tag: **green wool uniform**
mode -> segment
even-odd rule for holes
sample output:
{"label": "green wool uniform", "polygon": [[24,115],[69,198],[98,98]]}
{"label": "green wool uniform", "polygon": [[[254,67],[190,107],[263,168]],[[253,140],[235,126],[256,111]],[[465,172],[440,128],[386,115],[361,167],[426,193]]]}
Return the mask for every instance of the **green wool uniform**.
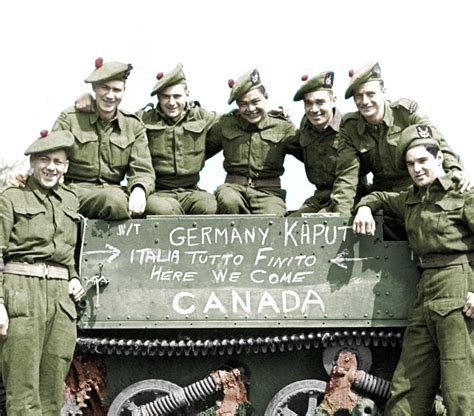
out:
{"label": "green wool uniform", "polygon": [[[406,127],[416,124],[431,124],[425,115],[419,111],[416,102],[406,99],[401,99],[395,102],[386,101],[383,120],[379,125],[373,125],[367,122],[359,112],[348,113],[343,117],[339,135],[338,161],[336,175],[337,177],[331,197],[333,201],[333,210],[346,215],[350,214],[353,206],[360,175],[364,176],[369,173],[373,173],[373,185],[371,191],[389,191],[397,192],[408,189],[411,185],[411,180],[406,170],[401,170],[397,168],[395,159],[396,147],[402,132]],[[440,148],[444,156],[444,169],[449,170],[462,170],[462,165],[458,157],[441,136],[440,139]]]}
{"label": "green wool uniform", "polygon": [[188,103],[187,107],[177,120],[172,120],[163,112],[159,106],[138,113],[146,128],[155,176],[155,192],[148,197],[146,213],[158,215],[181,214],[215,214],[217,209],[216,199],[214,195],[198,188],[200,173],[204,165],[206,146],[206,137],[216,118],[216,114],[205,110],[193,103]]}
{"label": "green wool uniform", "polygon": [[226,183],[217,188],[216,193],[218,212],[224,214],[267,214],[286,215],[286,191],[280,187],[280,177],[284,171],[284,158],[287,153],[294,153],[294,146],[297,140],[294,125],[285,119],[267,114],[256,124],[249,123],[240,116],[237,109],[223,116],[219,120],[212,128],[208,136],[206,156],[210,157],[222,150],[224,154],[224,168],[227,173]]}
{"label": "green wool uniform", "polygon": [[293,216],[300,216],[304,213],[316,213],[330,205],[331,201],[330,197],[335,177],[337,156],[339,127],[342,116],[338,109],[334,109],[334,114],[331,123],[323,130],[318,129],[311,124],[305,115],[302,119],[300,128],[297,133],[298,142],[296,148],[297,150],[295,156],[300,160],[304,162],[305,169],[308,180],[316,187],[314,194],[304,202],[301,208],[290,215]]}
{"label": "green wool uniform", "polygon": [[[154,174],[144,126],[136,115],[120,110],[111,121],[105,121],[101,119],[97,111],[90,113],[81,112],[72,107],[62,112],[53,127],[53,131],[66,130],[71,132],[75,139],[74,143],[69,152],[69,168],[65,176],[65,181],[78,195],[80,202],[80,213],[87,217],[116,220],[129,218],[128,207],[128,196],[135,186],[142,186],[147,196],[152,192],[154,185]],[[126,188],[122,187],[121,183],[126,177],[127,181]]]}
{"label": "green wool uniform", "polygon": [[357,206],[369,206],[374,213],[380,209],[404,220],[411,249],[421,258],[422,273],[415,302],[404,338],[401,358],[393,377],[391,397],[386,408],[386,415],[430,415],[434,397],[441,383],[443,399],[449,415],[472,415],[474,407],[474,320],[465,317],[462,312],[467,293],[474,290],[474,276],[470,262],[474,257],[474,190],[460,194],[450,176],[446,175],[438,178],[426,187],[413,189],[399,194],[376,192],[363,198]]}
{"label": "green wool uniform", "polygon": [[[0,250],[6,265],[4,273],[0,273],[0,302],[4,303],[9,317],[9,326],[6,339],[0,341],[1,368],[7,396],[7,411],[9,415],[56,416],[60,414],[64,388],[64,381],[72,359],[76,341],[76,312],[74,303],[68,293],[68,280],[78,276],[74,266],[74,250],[77,232],[77,224],[80,220],[78,199],[74,193],[61,185],[48,190],[41,187],[33,176],[28,178],[25,188],[6,188],[0,192]],[[41,276],[34,274],[32,268],[45,271]],[[22,274],[18,268],[26,267]]]}

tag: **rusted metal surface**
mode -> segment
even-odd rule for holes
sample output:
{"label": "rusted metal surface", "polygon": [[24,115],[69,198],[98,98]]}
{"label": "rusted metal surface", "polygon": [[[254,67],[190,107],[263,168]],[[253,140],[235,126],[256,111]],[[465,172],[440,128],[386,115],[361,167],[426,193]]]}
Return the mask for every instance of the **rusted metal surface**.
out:
{"label": "rusted metal surface", "polygon": [[241,378],[241,373],[237,368],[230,371],[222,371],[220,370],[212,373],[211,375],[214,379],[217,385],[221,387],[224,393],[224,396],[223,400],[217,403],[217,409],[215,415],[218,416],[236,416],[240,405],[248,403],[247,396],[247,392],[244,384]]}
{"label": "rusted metal surface", "polygon": [[355,379],[359,376],[359,372],[357,369],[357,360],[356,355],[352,352],[344,351],[340,353],[336,363],[331,373],[329,382],[327,385],[324,399],[320,406],[320,408],[325,410],[330,416],[334,414],[337,410],[345,409],[351,412],[357,404],[358,396],[350,389]]}
{"label": "rusted metal surface", "polygon": [[94,357],[88,357],[76,356],[73,360],[70,369],[66,378],[65,401],[70,406],[80,409],[81,414],[85,416],[106,416],[106,411],[103,402],[105,394],[106,382],[106,375],[105,368],[101,360]]}

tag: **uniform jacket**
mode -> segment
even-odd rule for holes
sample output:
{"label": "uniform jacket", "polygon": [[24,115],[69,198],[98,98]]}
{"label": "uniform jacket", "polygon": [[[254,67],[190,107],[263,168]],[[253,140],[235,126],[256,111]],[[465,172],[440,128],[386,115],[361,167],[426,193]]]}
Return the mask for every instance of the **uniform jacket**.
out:
{"label": "uniform jacket", "polygon": [[207,111],[195,105],[191,104],[177,121],[172,121],[168,119],[159,106],[138,113],[146,128],[151,156],[156,178],[156,189],[169,189],[196,186],[199,181],[199,173],[204,165],[205,155],[206,137],[216,118],[216,113]]}
{"label": "uniform jacket", "polygon": [[[32,263],[52,263],[68,267],[70,279],[78,276],[74,266],[74,253],[77,235],[77,225],[81,218],[78,212],[79,208],[79,201],[75,194],[64,186],[60,185],[50,190],[42,188],[34,177],[29,177],[25,187],[21,188],[12,187],[4,188],[0,193],[0,250],[6,264],[10,261]],[[3,285],[0,285],[0,303],[3,298]]]}
{"label": "uniform jacket", "polygon": [[357,208],[361,206],[369,206],[373,213],[381,209],[390,215],[395,215],[404,220],[411,248],[417,256],[423,256],[429,254],[465,253],[474,250],[474,189],[468,192],[460,193],[456,184],[448,174],[436,179],[432,184],[422,188],[415,187],[410,190],[399,193],[381,192],[375,192],[365,197],[357,204]]}
{"label": "uniform jacket", "polygon": [[66,183],[70,181],[118,184],[127,177],[127,187],[129,194],[134,186],[139,185],[143,187],[147,195],[154,190],[154,174],[144,126],[136,115],[120,110],[112,121],[106,123],[100,119],[98,112],[87,113],[79,111],[72,107],[62,112],[53,126],[53,130],[70,130],[75,138],[75,142],[69,152],[69,168],[65,176]]}
{"label": "uniform jacket", "polygon": [[338,136],[339,128],[342,116],[339,110],[335,109],[332,121],[324,130],[318,130],[309,122],[306,116],[302,117],[300,128],[297,133],[297,151],[295,155],[298,159],[304,162],[306,174],[309,181],[316,186],[316,195],[324,196],[324,200],[329,200],[329,196],[332,189],[335,178],[338,143],[339,141]]}
{"label": "uniform jacket", "polygon": [[206,157],[211,157],[222,149],[224,154],[224,168],[227,173],[245,176],[252,178],[275,178],[281,176],[284,171],[284,158],[287,153],[294,153],[294,145],[297,140],[294,124],[286,120],[266,114],[258,124],[250,124],[239,115],[238,110],[234,110],[220,118],[210,131],[207,142]]}

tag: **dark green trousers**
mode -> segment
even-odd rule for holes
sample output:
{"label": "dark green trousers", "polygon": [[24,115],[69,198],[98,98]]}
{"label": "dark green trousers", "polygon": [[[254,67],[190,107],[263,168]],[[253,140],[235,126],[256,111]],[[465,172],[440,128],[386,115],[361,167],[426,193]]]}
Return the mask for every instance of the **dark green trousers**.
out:
{"label": "dark green trousers", "polygon": [[79,212],[87,218],[91,218],[109,220],[121,220],[130,218],[128,210],[128,196],[124,188],[119,185],[109,184],[98,184],[83,182],[68,183],[68,187],[75,192],[79,199],[80,203],[80,208]]}
{"label": "dark green trousers", "polygon": [[0,342],[0,355],[2,375],[5,386],[7,403],[7,415],[12,416],[56,416],[60,414],[64,391],[64,383],[73,355],[76,342],[76,312],[74,304],[68,294],[68,282],[64,280],[51,280],[8,274],[4,274],[5,305],[9,316],[9,326],[6,339]]}
{"label": "dark green trousers", "polygon": [[146,214],[151,215],[211,215],[216,214],[217,208],[217,204],[214,195],[205,191],[198,189],[189,189],[179,188],[171,190],[161,190],[154,193],[148,197],[146,209]]}
{"label": "dark green trousers", "polygon": [[217,200],[218,214],[272,214],[282,216],[286,215],[286,205],[285,201],[286,195],[286,191],[277,187],[273,188],[257,188],[235,184],[230,184],[226,183],[217,188],[215,194]]}
{"label": "dark green trousers", "polygon": [[392,380],[391,397],[387,404],[385,414],[392,416],[419,416],[430,415],[435,396],[440,386],[444,404],[449,415],[464,416],[472,416],[474,412],[474,320],[467,318],[461,313],[468,290],[473,292],[473,273],[470,265],[466,264],[435,269],[427,269],[422,274],[415,303],[404,338],[401,357]]}

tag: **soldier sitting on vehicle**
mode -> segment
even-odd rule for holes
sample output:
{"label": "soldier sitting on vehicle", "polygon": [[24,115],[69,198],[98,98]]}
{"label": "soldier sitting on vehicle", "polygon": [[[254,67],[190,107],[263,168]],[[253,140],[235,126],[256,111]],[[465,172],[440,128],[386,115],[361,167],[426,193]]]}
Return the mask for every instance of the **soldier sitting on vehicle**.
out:
{"label": "soldier sitting on vehicle", "polygon": [[474,407],[474,275],[472,269],[474,262],[474,191],[459,193],[452,174],[447,174],[443,168],[443,154],[439,148],[440,134],[428,125],[414,125],[405,129],[401,134],[396,151],[397,169],[408,171],[414,186],[411,190],[399,193],[375,192],[363,198],[357,205],[353,228],[355,234],[374,235],[375,224],[372,214],[380,209],[404,222],[410,247],[419,258],[419,263],[422,273],[415,302],[404,338],[402,353],[392,381],[391,396],[386,408],[386,415],[430,415],[433,401],[440,384],[448,415],[470,416]]}
{"label": "soldier sitting on vehicle", "polygon": [[[335,179],[339,128],[342,116],[336,105],[336,98],[333,91],[334,71],[325,71],[309,79],[305,74],[302,78],[303,83],[294,96],[294,102],[303,100],[305,114],[302,119],[297,133],[298,141],[295,145],[296,156],[299,160],[303,161],[308,179],[316,188],[313,196],[307,199],[298,210],[290,214],[290,216],[300,216],[304,213],[316,213],[330,206],[331,202],[330,196]],[[358,181],[362,187],[364,181]]]}
{"label": "soldier sitting on vehicle", "polygon": [[61,180],[68,167],[67,153],[75,140],[69,131],[59,131],[49,134],[44,130],[43,135],[24,152],[29,155],[32,171],[24,187],[6,187],[0,193],[0,336],[0,352],[1,371],[6,390],[7,410],[8,415],[55,416],[60,413],[64,389],[64,383],[76,345],[76,310],[73,300],[78,301],[84,293],[74,263],[77,224],[80,220],[78,199],[74,192],[61,185]]}
{"label": "soldier sitting on vehicle", "polygon": [[[146,197],[153,191],[154,174],[144,126],[136,115],[129,113],[118,108],[125,91],[125,82],[132,68],[130,64],[115,62],[104,63],[99,57],[96,61],[96,69],[86,78],[85,83],[91,83],[95,94],[95,109],[91,114],[78,111],[73,107],[64,110],[54,124],[53,130],[67,130],[72,132],[75,140],[70,152],[70,167],[65,177],[65,181],[78,195],[81,207],[80,211],[84,216],[111,220],[127,219],[132,215],[140,215],[144,213],[146,205]],[[125,190],[121,183],[126,178],[127,182]]]}
{"label": "soldier sitting on vehicle", "polygon": [[[190,214],[196,215],[205,214],[215,214],[217,209],[216,201],[214,195],[198,188],[200,173],[204,165],[206,137],[209,130],[216,120],[216,113],[207,111],[200,107],[198,103],[188,101],[189,93],[182,65],[178,64],[173,70],[166,74],[158,73],[158,80],[150,95],[159,97],[157,107],[146,108],[137,112],[137,116],[141,118],[146,128],[151,156],[156,177],[155,184],[155,192],[148,198],[146,210],[147,214],[163,215]],[[76,102],[76,108],[82,111],[93,111],[93,98],[89,93],[80,97]]]}
{"label": "soldier sitting on vehicle", "polygon": [[[350,215],[359,182],[360,175],[373,174],[373,183],[370,191],[393,191],[397,192],[408,189],[412,184],[406,171],[401,170],[396,166],[395,151],[402,130],[411,125],[422,123],[432,125],[427,117],[420,111],[416,102],[406,99],[401,99],[393,103],[385,99],[384,94],[385,90],[379,63],[370,63],[351,74],[351,80],[345,94],[346,99],[353,97],[358,111],[346,114],[342,119],[339,136],[336,177],[331,196],[332,202],[331,210],[346,215]],[[462,174],[463,167],[459,158],[447,144],[441,135],[438,143],[443,154],[443,165],[446,170],[452,171],[460,182],[461,192],[469,188],[469,181]],[[404,236],[403,225],[386,216],[386,237],[397,239]]]}
{"label": "soldier sitting on vehicle", "polygon": [[283,115],[276,115],[266,112],[267,93],[261,82],[259,73],[255,68],[242,76],[235,82],[231,79],[228,85],[232,88],[228,103],[236,102],[239,109],[222,116],[212,128],[208,136],[206,156],[211,157],[223,149],[224,157],[224,168],[227,173],[225,183],[217,188],[216,195],[219,214],[274,214],[282,216],[286,214],[286,191],[281,188],[280,177],[284,171],[284,159],[286,154],[294,152],[292,145],[296,142],[295,129],[292,123]]}

